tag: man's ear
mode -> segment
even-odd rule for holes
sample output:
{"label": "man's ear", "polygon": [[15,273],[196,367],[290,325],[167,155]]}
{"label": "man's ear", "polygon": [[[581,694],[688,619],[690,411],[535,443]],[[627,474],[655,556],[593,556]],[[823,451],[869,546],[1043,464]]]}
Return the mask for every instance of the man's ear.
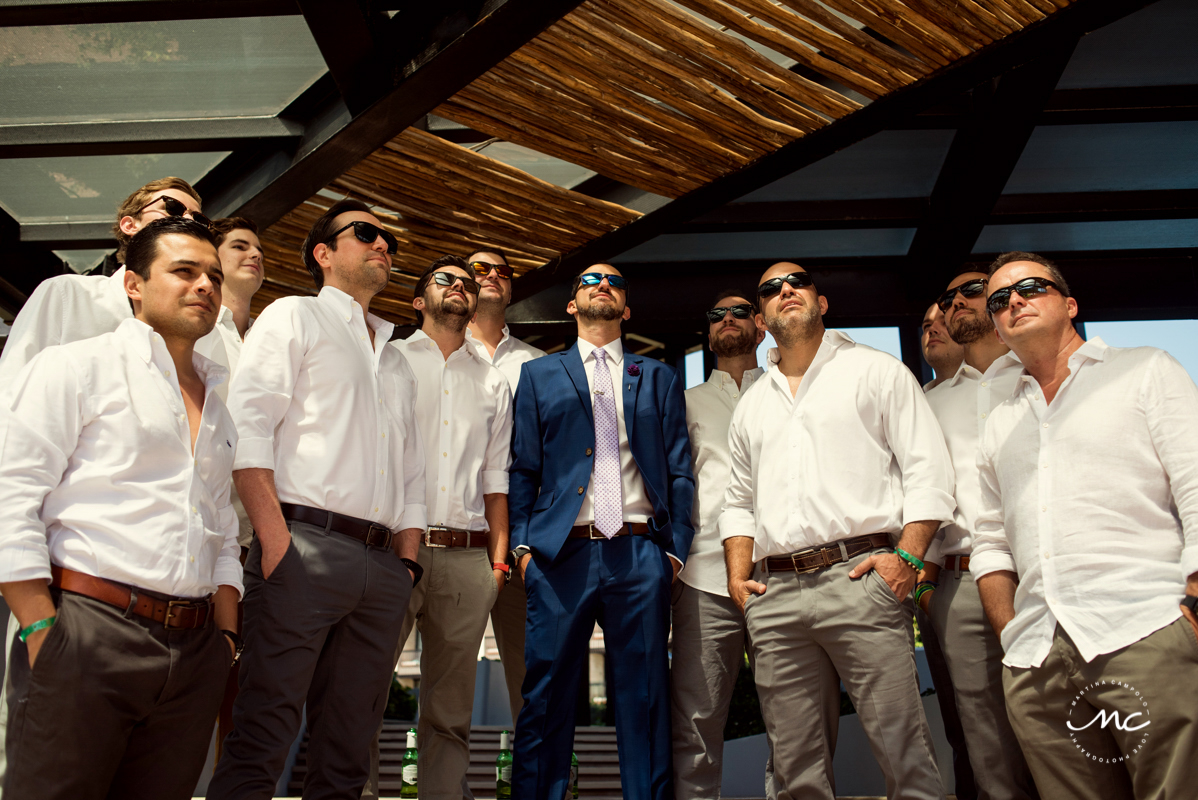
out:
{"label": "man's ear", "polygon": [[121,218],[118,223],[118,226],[121,231],[128,236],[132,237],[139,229],[138,221],[133,217],[128,215]]}
{"label": "man's ear", "polygon": [[1078,310],[1078,306],[1075,298],[1071,297],[1065,298],[1068,315],[1071,319],[1076,317]]}
{"label": "man's ear", "polygon": [[829,306],[826,296],[820,294],[818,300],[821,316],[826,315],[828,310]]}
{"label": "man's ear", "polygon": [[577,314],[577,306],[574,299],[572,299],[567,303],[566,310],[569,315],[574,316]]}
{"label": "man's ear", "polygon": [[135,316],[140,312],[142,300],[142,288],[145,281],[136,272],[126,269],[124,276],[123,287],[132,304]]}
{"label": "man's ear", "polygon": [[415,310],[419,311],[423,311],[425,308],[425,303],[422,297],[417,296],[413,298],[412,302],[412,306]]}
{"label": "man's ear", "polygon": [[626,321],[630,318],[631,314],[630,308],[626,304],[622,317],[623,320]]}
{"label": "man's ear", "polygon": [[764,340],[766,333],[763,322],[761,320],[761,315],[757,314],[755,319],[756,325],[756,344],[760,345]]}

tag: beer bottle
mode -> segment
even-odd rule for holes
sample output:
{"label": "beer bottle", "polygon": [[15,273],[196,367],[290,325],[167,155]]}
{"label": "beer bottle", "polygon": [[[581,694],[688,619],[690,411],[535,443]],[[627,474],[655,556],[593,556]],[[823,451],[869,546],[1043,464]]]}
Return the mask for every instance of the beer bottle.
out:
{"label": "beer bottle", "polygon": [[402,760],[402,779],[400,797],[407,798],[418,798],[418,764],[417,733],[415,729],[410,729],[407,734],[406,748]]}
{"label": "beer bottle", "polygon": [[500,733],[500,751],[496,760],[496,800],[509,800],[512,796],[511,781],[512,777],[513,757],[510,747],[510,732],[505,730]]}

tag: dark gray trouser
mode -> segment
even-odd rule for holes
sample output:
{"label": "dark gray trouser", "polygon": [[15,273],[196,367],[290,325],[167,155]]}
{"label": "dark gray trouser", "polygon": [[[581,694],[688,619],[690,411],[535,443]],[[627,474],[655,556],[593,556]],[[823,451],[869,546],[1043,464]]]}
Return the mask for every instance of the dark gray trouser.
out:
{"label": "dark gray trouser", "polygon": [[303,705],[307,702],[309,741],[303,797],[323,800],[330,798],[357,800],[369,774],[371,741],[385,710],[400,630],[412,587],[410,575],[393,551],[369,547],[353,539],[304,523],[290,522],[291,546],[268,580],[261,579],[261,546],[256,538],[245,563],[244,631],[245,651],[240,665],[239,692],[233,708],[233,730],[224,742],[223,753],[208,791],[208,798],[235,800],[272,797],[291,745],[298,733]]}
{"label": "dark gray trouser", "polygon": [[913,607],[898,600],[875,570],[853,581],[847,574],[869,555],[865,554],[810,574],[781,571],[766,575],[761,564],[754,572],[755,579],[768,584],[764,595],[751,595],[746,602],[747,627],[755,658],[755,678],[773,753],[774,774],[779,799],[835,798],[833,760],[839,721],[839,685],[842,680],[886,780],[888,797],[909,800],[943,800],[945,795],[934,759],[931,735],[920,699],[913,647]]}
{"label": "dark gray trouser", "polygon": [[929,605],[929,614],[950,672],[956,702],[979,795],[984,800],[1027,800],[1038,797],[1031,774],[1008,718],[1002,683],[1002,647],[985,614],[977,587],[971,574],[941,569],[939,583]]}
{"label": "dark gray trouser", "polygon": [[[703,591],[678,580],[673,592],[672,619],[671,702],[675,798],[679,800],[715,800],[721,797],[723,737],[733,693],[748,642],[744,615],[730,598]],[[767,763],[766,770],[767,796],[772,800],[777,796],[769,776],[772,771]]]}
{"label": "dark gray trouser", "polygon": [[490,613],[492,627],[504,672],[505,682],[508,691],[512,717],[513,730],[523,704],[522,687],[525,671],[524,650],[527,613],[527,595],[518,567],[513,567],[511,579],[500,594]]}
{"label": "dark gray trouser", "polygon": [[917,606],[915,612],[931,677],[942,719],[946,739],[952,750],[954,784],[957,800],[979,800],[963,729],[958,711],[950,673],[932,620]]}
{"label": "dark gray trouser", "polygon": [[11,708],[8,726],[6,796],[28,800],[180,800],[191,797],[205,762],[231,659],[229,644],[213,624],[194,630],[165,630],[161,624],[138,617],[125,618],[120,610],[99,601],[68,593],[60,593],[56,623],[49,631],[31,672],[25,644],[13,637],[7,680]]}

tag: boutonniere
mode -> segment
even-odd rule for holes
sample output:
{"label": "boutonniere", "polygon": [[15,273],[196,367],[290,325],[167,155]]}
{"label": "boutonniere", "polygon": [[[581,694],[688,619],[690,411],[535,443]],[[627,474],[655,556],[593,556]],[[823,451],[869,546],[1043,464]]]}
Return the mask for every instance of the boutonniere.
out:
{"label": "boutonniere", "polygon": [[627,370],[628,375],[635,377],[641,373],[641,369],[638,364],[633,363],[633,364],[628,365]]}

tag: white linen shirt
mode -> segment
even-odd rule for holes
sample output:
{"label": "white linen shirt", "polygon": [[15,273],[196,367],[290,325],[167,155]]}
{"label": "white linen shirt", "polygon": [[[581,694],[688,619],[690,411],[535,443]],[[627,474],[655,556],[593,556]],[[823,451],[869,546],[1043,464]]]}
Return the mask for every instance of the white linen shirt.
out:
{"label": "white linen shirt", "polygon": [[474,338],[468,327],[466,334],[466,340],[484,360],[498,368],[508,380],[513,396],[519,383],[522,363],[547,355],[545,352],[510,335],[509,329],[506,324],[503,329],[503,335],[492,357],[484,343]]}
{"label": "white linen shirt", "polygon": [[[730,429],[731,477],[719,526],[722,540],[741,535],[754,538],[754,561],[873,533],[898,533],[906,523],[925,520],[950,521],[954,507],[952,468],[944,440],[919,384],[903,363],[889,355],[856,343],[841,331],[828,330],[794,397],[785,375],[773,368],[750,388],[736,408]],[[771,366],[778,363],[777,347],[767,356]]]}
{"label": "white linen shirt", "polygon": [[197,354],[193,362],[207,389],[193,453],[190,426],[172,359],[161,336],[140,320],[128,319],[112,333],[44,350],[20,373],[0,410],[0,582],[50,578],[50,564],[173,596],[198,598],[214,593],[220,584],[242,590],[236,518],[229,501],[230,478],[237,438],[233,422],[214,389],[227,375],[223,368]]}
{"label": "white linen shirt", "polygon": [[1003,630],[1004,663],[1012,667],[1039,667],[1048,653],[1057,623],[1067,632],[1086,661],[1123,648],[1176,621],[1187,575],[1198,572],[1198,388],[1174,357],[1154,348],[1113,348],[1094,337],[1068,358],[1069,374],[1049,406],[1033,376],[1023,373],[1013,396],[993,411],[978,455],[982,500],[970,569],[976,579],[1003,569],[1018,574],[1014,617]]}
{"label": "white linen shirt", "polygon": [[60,275],[40,282],[14,320],[0,359],[0,392],[13,385],[17,375],[30,360],[47,347],[90,338],[115,331],[122,322],[133,317],[130,301],[124,290],[125,267],[121,266],[112,276]]}
{"label": "white linen shirt", "polygon": [[[218,318],[213,329],[208,334],[196,341],[195,348],[196,352],[225,367],[231,375],[236,374],[242,348],[243,341],[234,321],[232,311],[223,305],[219,309]],[[218,394],[227,402],[229,383],[227,382],[218,387]]]}
{"label": "white linen shirt", "polygon": [[734,410],[743,394],[765,371],[756,368],[744,372],[740,388],[728,373],[714,369],[707,381],[685,391],[687,425],[692,449],[692,457],[696,483],[695,499],[692,517],[696,533],[685,565],[679,574],[679,579],[696,589],[721,596],[728,596],[728,579],[718,525],[730,476],[730,458],[728,434]]}
{"label": "white linen shirt", "polygon": [[[279,501],[308,506],[376,522],[394,530],[426,527],[424,454],[414,416],[416,379],[401,352],[387,345],[394,326],[371,314],[364,320],[361,306],[343,291],[326,285],[316,297],[287,297],[274,301],[256,320],[252,335],[247,337],[230,393],[229,405],[241,439],[233,469],[272,469]],[[372,348],[366,322],[376,334]]]}
{"label": "white linen shirt", "polygon": [[[626,431],[622,386],[625,378],[624,369],[624,353],[621,340],[617,339],[602,346],[606,354],[605,362],[611,375],[612,385],[615,392],[624,512],[623,518],[626,523],[645,522],[653,516],[652,503],[647,494],[642,476],[632,455]],[[594,371],[596,363],[593,353],[599,348],[579,338],[577,342],[593,406],[595,398],[594,389]],[[593,490],[593,472],[588,484],[582,505],[574,525],[588,525],[594,523]]]}
{"label": "white linen shirt", "polygon": [[466,343],[444,359],[437,343],[420,330],[409,338],[392,344],[404,355],[418,382],[415,413],[424,446],[426,470],[426,504],[429,524],[474,531],[487,531],[484,494],[507,494],[511,459],[512,419],[511,391],[505,375],[477,355],[474,347]]}
{"label": "white linen shirt", "polygon": [[974,533],[981,502],[981,492],[977,459],[982,433],[994,408],[1011,396],[1023,370],[1022,364],[1014,354],[1008,353],[996,359],[984,374],[963,362],[953,376],[927,392],[925,396],[941,427],[954,469],[956,510],[952,521],[940,528],[922,559],[941,566],[945,556],[969,556],[972,551]]}

